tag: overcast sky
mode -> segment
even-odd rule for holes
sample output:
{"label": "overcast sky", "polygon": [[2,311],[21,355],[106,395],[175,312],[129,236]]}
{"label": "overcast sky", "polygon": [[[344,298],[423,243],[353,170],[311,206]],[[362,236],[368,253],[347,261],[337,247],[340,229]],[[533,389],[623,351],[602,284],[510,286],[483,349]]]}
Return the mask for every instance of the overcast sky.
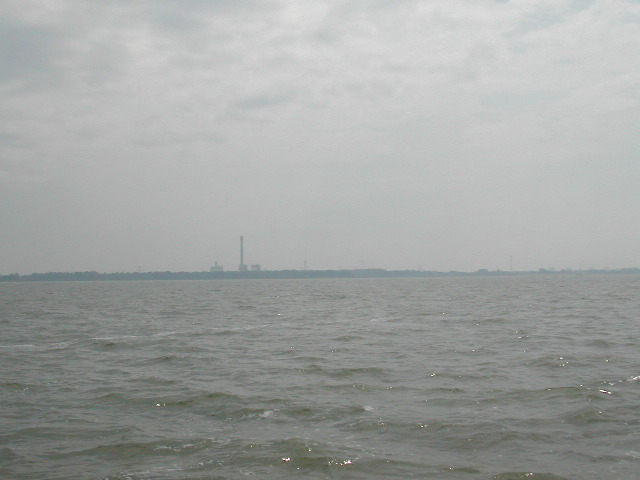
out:
{"label": "overcast sky", "polygon": [[215,260],[231,271],[239,267],[239,235],[245,235],[245,263],[271,268],[363,268],[462,270],[491,269],[512,269],[640,267],[640,2],[636,0],[386,0],[295,1],[291,0],[0,0],[0,274],[63,271],[208,270]]}

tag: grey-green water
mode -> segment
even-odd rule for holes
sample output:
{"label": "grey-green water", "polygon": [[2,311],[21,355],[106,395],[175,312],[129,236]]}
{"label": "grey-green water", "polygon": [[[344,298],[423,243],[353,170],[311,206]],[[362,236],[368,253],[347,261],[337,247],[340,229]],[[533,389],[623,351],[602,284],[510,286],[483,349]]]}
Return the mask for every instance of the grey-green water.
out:
{"label": "grey-green water", "polygon": [[548,276],[410,279],[32,283],[0,284],[0,477],[10,479],[384,479],[411,478],[464,480],[639,479],[640,472],[640,276]]}

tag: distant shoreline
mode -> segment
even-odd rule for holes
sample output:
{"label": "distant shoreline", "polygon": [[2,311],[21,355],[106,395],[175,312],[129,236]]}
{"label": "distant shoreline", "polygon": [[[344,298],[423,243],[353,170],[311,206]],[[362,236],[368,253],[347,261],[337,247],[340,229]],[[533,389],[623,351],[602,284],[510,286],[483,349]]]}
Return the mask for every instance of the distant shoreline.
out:
{"label": "distant shoreline", "polygon": [[325,278],[408,278],[453,277],[505,276],[540,275],[583,275],[606,274],[640,274],[640,268],[574,270],[553,270],[541,269],[533,271],[510,271],[482,269],[472,272],[447,271],[449,272],[413,270],[359,269],[323,270],[270,270],[241,272],[237,271],[229,271],[173,272],[169,271],[100,273],[95,271],[75,272],[58,272],[34,273],[27,275],[14,274],[0,275],[0,282],[76,281],[120,281],[143,280],[226,280],[249,279],[302,279]]}

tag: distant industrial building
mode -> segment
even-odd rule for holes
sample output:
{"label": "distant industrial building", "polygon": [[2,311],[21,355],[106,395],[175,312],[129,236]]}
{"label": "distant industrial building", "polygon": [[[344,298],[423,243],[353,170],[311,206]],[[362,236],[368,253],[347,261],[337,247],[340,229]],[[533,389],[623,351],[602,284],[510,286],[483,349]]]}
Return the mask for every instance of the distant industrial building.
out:
{"label": "distant industrial building", "polygon": [[[240,262],[238,268],[238,272],[261,272],[261,264],[252,264],[249,266],[244,263],[244,237],[240,235]],[[223,265],[215,261],[214,266],[211,266],[209,271],[212,273],[217,272],[223,272],[224,270]]]}

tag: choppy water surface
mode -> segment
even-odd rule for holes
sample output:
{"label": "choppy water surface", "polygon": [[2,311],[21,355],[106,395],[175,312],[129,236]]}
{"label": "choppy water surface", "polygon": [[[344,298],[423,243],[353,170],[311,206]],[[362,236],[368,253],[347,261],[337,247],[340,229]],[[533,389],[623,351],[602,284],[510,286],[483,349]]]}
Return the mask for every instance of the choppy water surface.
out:
{"label": "choppy water surface", "polygon": [[640,276],[554,276],[400,279],[93,282],[0,284],[0,419],[0,477],[15,479],[376,479],[407,478],[481,480],[639,479],[640,472]]}

